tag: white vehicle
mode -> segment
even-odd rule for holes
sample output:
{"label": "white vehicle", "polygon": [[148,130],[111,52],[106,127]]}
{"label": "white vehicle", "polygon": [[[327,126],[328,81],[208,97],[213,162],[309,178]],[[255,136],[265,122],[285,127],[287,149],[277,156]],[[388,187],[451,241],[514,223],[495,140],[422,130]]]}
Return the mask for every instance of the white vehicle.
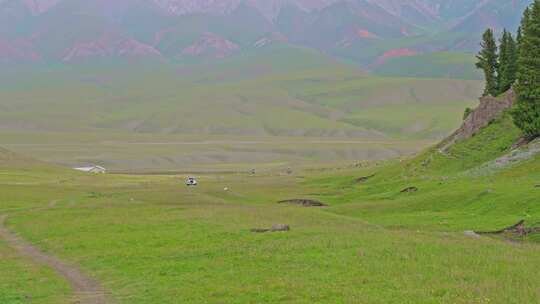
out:
{"label": "white vehicle", "polygon": [[197,186],[198,184],[197,180],[193,177],[189,177],[186,181],[186,185],[189,186]]}

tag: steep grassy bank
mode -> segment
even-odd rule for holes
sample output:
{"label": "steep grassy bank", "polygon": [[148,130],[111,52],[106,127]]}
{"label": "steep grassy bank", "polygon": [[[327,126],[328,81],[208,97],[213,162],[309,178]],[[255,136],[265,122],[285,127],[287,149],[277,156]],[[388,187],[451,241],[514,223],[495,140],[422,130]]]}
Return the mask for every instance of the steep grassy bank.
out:
{"label": "steep grassy bank", "polygon": [[[511,152],[511,146],[518,141],[520,134],[507,113],[471,138],[455,144],[445,153],[434,147],[412,159],[393,164],[381,169],[369,169],[365,172],[346,177],[330,177],[317,181],[313,184],[330,190],[320,198],[332,202],[334,207],[331,212],[357,217],[389,227],[446,231],[480,230],[491,231],[506,227],[523,219],[530,225],[540,225],[540,207],[538,203],[540,178],[540,155],[531,156],[514,163],[496,159],[505,155],[515,155],[521,152]],[[356,183],[354,178],[376,174],[364,183]],[[419,191],[412,193],[401,193],[400,191],[409,187],[416,187]]]}

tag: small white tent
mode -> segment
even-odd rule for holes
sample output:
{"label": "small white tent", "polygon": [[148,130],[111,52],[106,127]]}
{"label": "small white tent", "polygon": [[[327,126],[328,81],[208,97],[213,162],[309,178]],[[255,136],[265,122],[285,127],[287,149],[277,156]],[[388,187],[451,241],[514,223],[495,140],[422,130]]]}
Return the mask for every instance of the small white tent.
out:
{"label": "small white tent", "polygon": [[89,173],[106,173],[106,169],[105,168],[100,166],[94,165],[95,166],[73,168],[76,170]]}

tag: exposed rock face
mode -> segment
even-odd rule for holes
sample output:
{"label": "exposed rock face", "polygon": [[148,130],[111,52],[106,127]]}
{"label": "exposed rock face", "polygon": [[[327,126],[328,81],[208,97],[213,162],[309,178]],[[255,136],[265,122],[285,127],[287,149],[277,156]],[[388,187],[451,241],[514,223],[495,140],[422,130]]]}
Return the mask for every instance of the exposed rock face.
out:
{"label": "exposed rock face", "polygon": [[240,49],[240,46],[224,38],[219,36],[212,33],[205,33],[201,38],[192,45],[186,48],[182,51],[182,55],[195,56],[201,56],[213,58],[224,58],[232,54]]}
{"label": "exposed rock face", "polygon": [[[156,48],[168,57],[189,56],[200,51],[198,45],[186,50],[186,54],[180,54],[185,47],[185,33],[198,34],[207,31],[224,37],[244,48],[248,46],[262,47],[277,42],[288,42],[354,61],[365,67],[381,64],[392,58],[449,50],[476,50],[479,33],[487,27],[516,29],[522,11],[532,0],[513,0],[511,5],[503,0],[259,0],[0,0],[0,35],[8,35],[11,44],[13,39],[29,39],[46,62],[64,59],[57,51],[75,47],[73,57],[100,58],[111,51],[95,44],[81,45],[81,41],[73,42],[79,38],[85,43],[100,30],[122,33],[139,42],[150,44],[149,35],[154,35]],[[391,50],[384,48],[377,53],[363,54],[361,50],[372,45],[378,40],[401,38],[420,34],[430,27],[452,32],[469,33],[461,39],[446,42],[429,39],[422,41],[412,40]],[[28,53],[21,55],[21,48],[12,46],[8,49],[4,44],[2,52],[2,62],[20,62]],[[164,35],[177,25],[183,28],[171,33],[168,43],[161,43]],[[230,51],[222,52],[215,51],[209,58],[229,56]],[[148,53],[149,49],[138,45],[136,52]],[[177,24],[174,20],[184,19],[188,15],[194,15]],[[351,52],[342,53],[342,48],[352,48]],[[281,32],[285,37],[267,33]],[[127,56],[133,52],[117,52]]]}
{"label": "exposed rock face", "polygon": [[33,15],[38,15],[45,12],[52,7],[57,4],[61,0],[21,0],[21,1],[29,10]]}
{"label": "exposed rock face", "polygon": [[171,13],[179,15],[183,15],[197,13],[201,13],[222,14],[227,13],[233,10],[241,3],[241,0],[227,0],[223,1],[215,0],[154,0],[157,4],[165,8]]}
{"label": "exposed rock face", "polygon": [[376,64],[383,64],[387,61],[393,58],[404,57],[408,57],[418,55],[418,52],[415,50],[406,48],[402,48],[400,49],[393,49],[386,52],[382,55],[376,60]]}
{"label": "exposed rock face", "polygon": [[383,8],[389,12],[397,16],[401,16],[406,15],[413,11],[419,17],[432,19],[434,20],[440,17],[440,6],[425,0],[367,0],[367,2],[372,3],[379,6]]}
{"label": "exposed rock face", "polygon": [[254,43],[254,47],[259,48],[278,42],[279,43],[283,43],[288,42],[288,38],[284,35],[278,32],[273,32],[273,33],[260,39]]}
{"label": "exposed rock face", "polygon": [[440,144],[441,151],[445,151],[456,142],[467,139],[471,137],[503,113],[507,109],[512,107],[515,101],[516,97],[514,92],[510,89],[503,97],[499,98],[488,96],[480,98],[480,105],[475,110],[474,109],[464,121],[462,126],[448,138]]}
{"label": "exposed rock face", "polygon": [[151,46],[144,44],[132,39],[113,34],[104,33],[102,36],[95,40],[78,43],[66,51],[62,58],[64,62],[72,62],[83,61],[94,58],[116,57],[131,58],[139,58],[146,57],[157,58],[161,57],[160,52]]}
{"label": "exposed rock face", "polygon": [[283,7],[289,5],[295,5],[307,11],[318,9],[321,9],[341,0],[154,0],[154,2],[166,9],[171,13],[178,15],[184,15],[197,13],[226,14],[232,11],[242,4],[246,4],[259,10],[267,18],[272,19],[276,17],[276,16]]}
{"label": "exposed rock face", "polygon": [[0,63],[8,63],[35,62],[41,60],[41,56],[34,50],[32,45],[29,41],[21,40],[9,41],[0,39]]}
{"label": "exposed rock face", "polygon": [[[479,33],[487,27],[513,29],[517,28],[522,11],[532,0],[355,0],[0,0],[0,35],[7,35],[11,44],[13,39],[29,40],[42,57],[42,62],[57,62],[64,59],[60,51],[75,47],[73,57],[100,58],[109,51],[99,50],[102,46],[75,44],[73,40],[81,40],[85,43],[100,31],[117,32],[141,43],[151,44],[149,38],[152,34],[155,38],[153,46],[170,59],[176,56],[199,56],[190,54],[200,52],[198,45],[186,50],[186,54],[181,54],[186,45],[184,38],[207,31],[222,36],[243,48],[250,46],[263,47],[276,42],[287,42],[353,61],[366,68],[383,63],[392,58],[450,50],[476,51]],[[440,41],[436,39],[415,39],[395,45],[395,49],[382,48],[377,52],[363,54],[362,49],[373,47],[377,40],[404,38],[424,33],[427,28],[434,28],[434,33],[456,32],[468,34],[457,40]],[[10,63],[24,61],[20,57],[29,57],[28,53],[21,55],[20,47],[3,47],[2,62]],[[208,58],[228,56],[229,52],[215,52]],[[139,46],[136,51],[147,53],[151,49]],[[351,48],[350,52],[343,52],[343,48]],[[267,33],[283,33],[286,37],[273,34]],[[164,35],[168,36],[167,41],[162,43]],[[181,29],[170,32],[171,27]],[[130,55],[130,51],[117,53]]]}
{"label": "exposed rock face", "polygon": [[512,148],[512,150],[504,155],[496,159],[474,168],[469,171],[469,173],[478,176],[484,175],[491,174],[495,171],[503,169],[523,162],[529,160],[533,158],[540,153],[540,137],[532,141],[525,141],[525,143],[517,148]]}

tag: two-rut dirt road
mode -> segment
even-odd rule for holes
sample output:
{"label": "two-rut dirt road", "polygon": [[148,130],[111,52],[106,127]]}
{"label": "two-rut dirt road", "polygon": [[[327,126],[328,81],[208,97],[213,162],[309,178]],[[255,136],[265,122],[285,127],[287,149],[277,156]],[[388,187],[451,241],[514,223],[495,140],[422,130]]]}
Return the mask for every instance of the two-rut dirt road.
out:
{"label": "two-rut dirt road", "polygon": [[44,253],[9,230],[5,225],[7,215],[0,215],[0,238],[6,241],[9,246],[13,248],[21,255],[39,264],[44,265],[53,269],[66,280],[70,283],[74,292],[72,303],[85,304],[106,304],[110,302],[103,288],[98,282],[84,274],[78,267],[68,264],[53,256]]}

